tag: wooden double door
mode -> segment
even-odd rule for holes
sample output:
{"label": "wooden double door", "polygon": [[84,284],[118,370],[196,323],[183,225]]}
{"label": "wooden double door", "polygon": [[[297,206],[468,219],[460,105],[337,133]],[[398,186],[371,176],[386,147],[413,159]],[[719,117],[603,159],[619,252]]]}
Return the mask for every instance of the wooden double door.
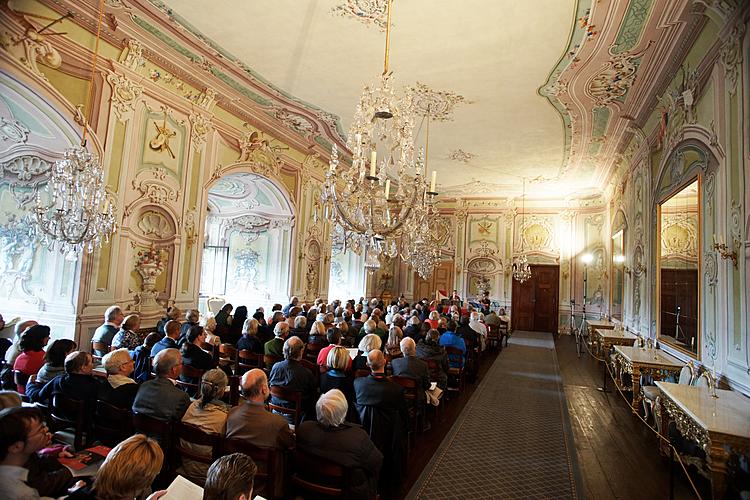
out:
{"label": "wooden double door", "polygon": [[414,301],[419,300],[422,298],[435,299],[436,290],[445,290],[449,295],[454,288],[453,281],[453,275],[454,263],[451,259],[450,261],[442,261],[439,266],[434,269],[430,277],[426,280],[421,279],[418,273],[414,272]]}
{"label": "wooden double door", "polygon": [[559,295],[559,266],[553,265],[531,265],[532,277],[522,284],[513,278],[512,293],[512,326],[514,330],[535,331],[557,333],[559,313],[558,309]]}

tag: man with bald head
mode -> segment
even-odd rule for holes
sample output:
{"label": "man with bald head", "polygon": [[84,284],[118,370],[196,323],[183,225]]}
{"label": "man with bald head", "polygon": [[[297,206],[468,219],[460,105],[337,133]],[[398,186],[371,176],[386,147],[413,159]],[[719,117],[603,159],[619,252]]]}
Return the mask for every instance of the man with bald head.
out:
{"label": "man with bald head", "polygon": [[[226,438],[242,440],[258,447],[275,449],[280,451],[292,448],[295,442],[294,435],[283,417],[266,410],[265,403],[270,394],[269,384],[265,373],[259,369],[252,369],[242,376],[240,388],[244,401],[230,410],[227,420],[226,429]],[[283,487],[284,477],[282,453],[276,453],[277,458],[274,491],[274,495],[265,495],[280,498],[284,496]],[[260,464],[260,471],[265,472],[265,464]]]}
{"label": "man with bald head", "polygon": [[368,355],[367,363],[372,373],[366,377],[359,377],[354,380],[356,406],[363,428],[368,431],[371,439],[384,456],[379,490],[387,496],[394,494],[399,490],[405,469],[406,461],[407,430],[408,418],[406,402],[402,387],[385,377],[385,358],[381,350],[371,350]]}

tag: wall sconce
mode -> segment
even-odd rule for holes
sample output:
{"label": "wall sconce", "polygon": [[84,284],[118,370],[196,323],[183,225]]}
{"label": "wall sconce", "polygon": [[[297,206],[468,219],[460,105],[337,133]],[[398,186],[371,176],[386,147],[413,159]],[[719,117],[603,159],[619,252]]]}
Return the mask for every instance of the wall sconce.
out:
{"label": "wall sconce", "polygon": [[734,267],[737,267],[737,254],[736,250],[729,251],[728,247],[724,242],[722,237],[719,236],[718,242],[715,233],[713,236],[713,246],[722,259],[726,260],[731,259]]}

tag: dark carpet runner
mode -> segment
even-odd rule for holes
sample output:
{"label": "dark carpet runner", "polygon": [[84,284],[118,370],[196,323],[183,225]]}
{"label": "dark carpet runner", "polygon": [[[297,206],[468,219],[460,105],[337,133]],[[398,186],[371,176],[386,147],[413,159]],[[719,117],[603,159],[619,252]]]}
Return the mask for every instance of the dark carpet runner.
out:
{"label": "dark carpet runner", "polygon": [[549,498],[572,499],[581,498],[580,480],[576,465],[572,433],[552,335],[547,333],[513,332],[509,348],[499,355],[407,497],[411,499]]}

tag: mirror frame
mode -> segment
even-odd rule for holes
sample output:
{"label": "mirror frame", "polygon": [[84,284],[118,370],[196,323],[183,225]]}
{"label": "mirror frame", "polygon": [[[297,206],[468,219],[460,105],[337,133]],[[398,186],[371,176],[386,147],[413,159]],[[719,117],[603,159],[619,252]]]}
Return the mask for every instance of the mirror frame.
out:
{"label": "mirror frame", "polygon": [[626,254],[625,241],[627,226],[623,224],[612,229],[615,231],[611,236],[610,243],[610,275],[612,279],[609,296],[609,315],[611,319],[615,319],[613,315],[613,306],[615,290],[615,274],[618,266],[622,268],[623,278],[622,277],[620,312],[622,316],[618,319],[624,326],[625,322],[625,262],[615,263],[614,245],[614,241],[619,235],[622,239],[622,247],[621,252],[624,257]]}
{"label": "mirror frame", "polygon": [[[702,345],[702,266],[702,248],[703,213],[702,172],[698,171],[686,181],[681,182],[670,190],[656,202],[656,232],[654,244],[655,249],[656,297],[656,338],[662,342],[694,359],[701,359]],[[661,224],[662,205],[693,182],[697,182],[698,204],[697,254],[698,260],[697,298],[696,351],[694,352],[681,346],[670,337],[661,334]]]}

